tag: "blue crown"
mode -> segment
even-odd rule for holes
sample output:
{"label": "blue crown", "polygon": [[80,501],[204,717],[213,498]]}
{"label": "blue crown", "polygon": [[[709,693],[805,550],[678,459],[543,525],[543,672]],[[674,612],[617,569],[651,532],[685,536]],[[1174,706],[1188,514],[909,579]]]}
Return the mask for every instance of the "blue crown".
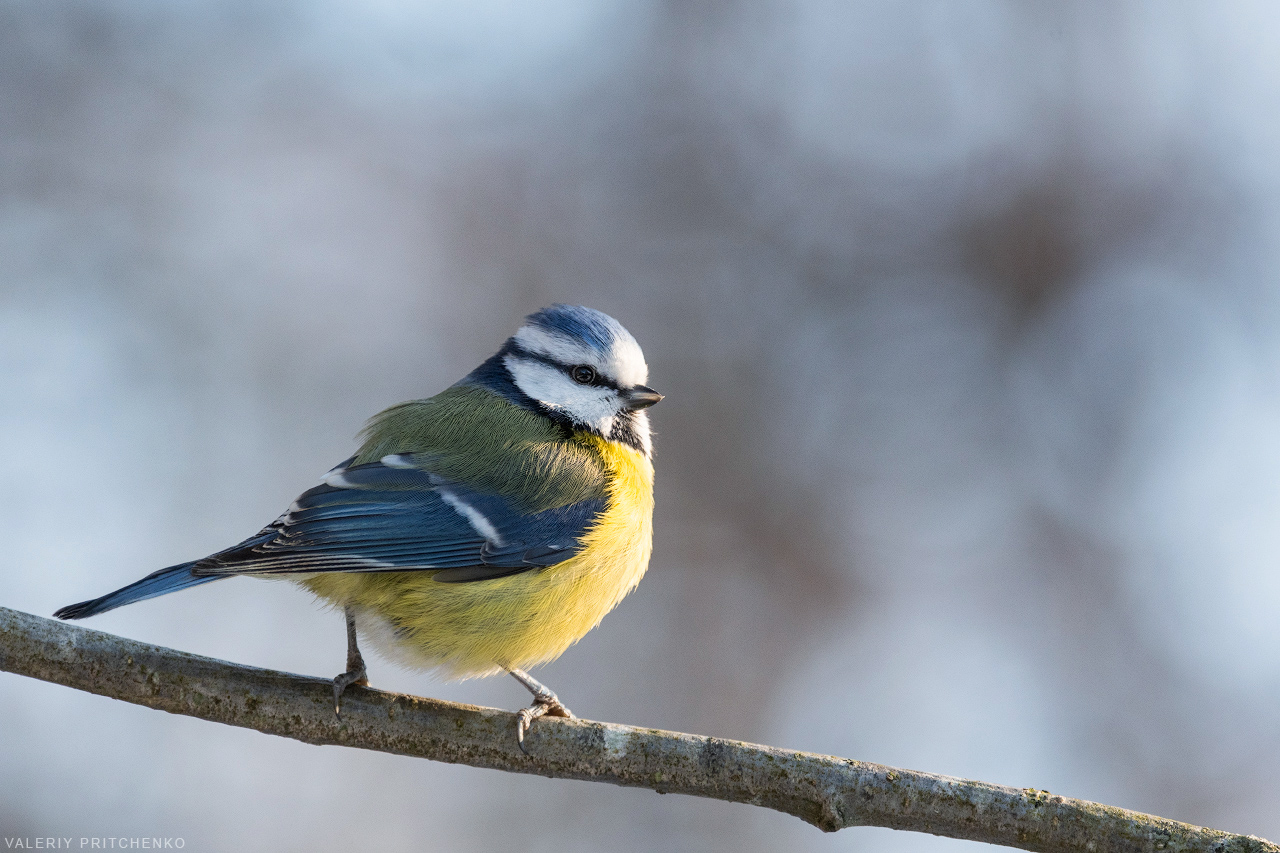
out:
{"label": "blue crown", "polygon": [[616,320],[603,312],[582,306],[555,304],[528,316],[525,323],[587,344],[602,354],[608,354],[618,341],[631,339],[630,333]]}

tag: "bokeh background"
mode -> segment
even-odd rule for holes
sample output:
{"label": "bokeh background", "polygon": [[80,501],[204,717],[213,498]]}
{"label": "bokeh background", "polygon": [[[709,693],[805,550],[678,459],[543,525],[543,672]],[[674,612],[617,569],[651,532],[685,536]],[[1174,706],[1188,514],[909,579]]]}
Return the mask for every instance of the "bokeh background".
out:
{"label": "bokeh background", "polygon": [[[42,614],[232,543],[258,528],[349,451],[363,419],[390,403],[436,393],[490,354],[526,313],[553,301],[584,303],[615,314],[643,343],[665,402],[657,408],[657,551],[645,582],[602,626],[541,674],[583,716],[758,741],[1088,798],[1239,832],[1280,837],[1280,8],[1269,2],[874,3],[833,0],[467,2],[172,0],[2,0],[0,13],[0,604]],[[190,850],[957,850],[978,845],[871,828],[824,835],[792,818],[749,807],[317,747],[146,710],[10,675],[0,675],[0,825],[5,836],[180,835]],[[91,627],[236,661],[328,677],[343,665],[342,621],[290,585],[238,579],[118,610]],[[528,698],[509,678],[449,685],[372,660],[376,686],[515,709]]]}

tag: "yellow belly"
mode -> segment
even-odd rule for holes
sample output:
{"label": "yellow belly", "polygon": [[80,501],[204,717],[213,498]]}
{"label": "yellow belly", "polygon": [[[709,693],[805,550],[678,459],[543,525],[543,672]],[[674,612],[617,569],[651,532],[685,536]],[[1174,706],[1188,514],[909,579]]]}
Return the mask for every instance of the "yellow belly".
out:
{"label": "yellow belly", "polygon": [[649,459],[629,447],[589,436],[609,468],[608,509],[581,539],[583,547],[574,557],[557,565],[490,580],[465,583],[440,583],[424,572],[327,573],[310,576],[300,582],[319,597],[337,606],[354,606],[360,633],[392,659],[412,667],[437,669],[449,679],[489,675],[513,668],[528,668],[554,659],[589,631],[635,587],[646,570],[652,548],[653,470]]}

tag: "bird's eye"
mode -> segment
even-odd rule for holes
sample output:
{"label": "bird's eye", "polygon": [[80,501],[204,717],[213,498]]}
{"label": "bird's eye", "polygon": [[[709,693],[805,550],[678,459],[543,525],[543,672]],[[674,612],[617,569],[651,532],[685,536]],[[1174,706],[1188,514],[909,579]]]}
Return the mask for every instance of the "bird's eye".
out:
{"label": "bird's eye", "polygon": [[596,371],[588,365],[579,365],[572,368],[570,372],[571,377],[575,382],[585,385],[591,384],[596,378]]}

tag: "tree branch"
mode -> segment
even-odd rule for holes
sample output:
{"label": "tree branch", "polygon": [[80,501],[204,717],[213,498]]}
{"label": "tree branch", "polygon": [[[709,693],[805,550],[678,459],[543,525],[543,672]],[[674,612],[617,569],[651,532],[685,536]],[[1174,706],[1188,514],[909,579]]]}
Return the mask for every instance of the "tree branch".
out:
{"label": "tree branch", "polygon": [[1280,853],[1280,846],[1256,837],[1236,835],[1031,789],[1017,789],[833,757],[701,736],[587,721],[544,718],[535,723],[526,741],[531,757],[517,749],[513,713],[354,687],[344,695],[342,720],[333,715],[331,681],[247,667],[142,643],[0,607],[0,669],[145,706],[317,744],[333,744],[548,777],[598,781],[762,806],[791,814],[828,832],[851,826],[883,826],[1040,851],[1086,851],[1090,853],[1153,851],[1204,851],[1208,853]]}

